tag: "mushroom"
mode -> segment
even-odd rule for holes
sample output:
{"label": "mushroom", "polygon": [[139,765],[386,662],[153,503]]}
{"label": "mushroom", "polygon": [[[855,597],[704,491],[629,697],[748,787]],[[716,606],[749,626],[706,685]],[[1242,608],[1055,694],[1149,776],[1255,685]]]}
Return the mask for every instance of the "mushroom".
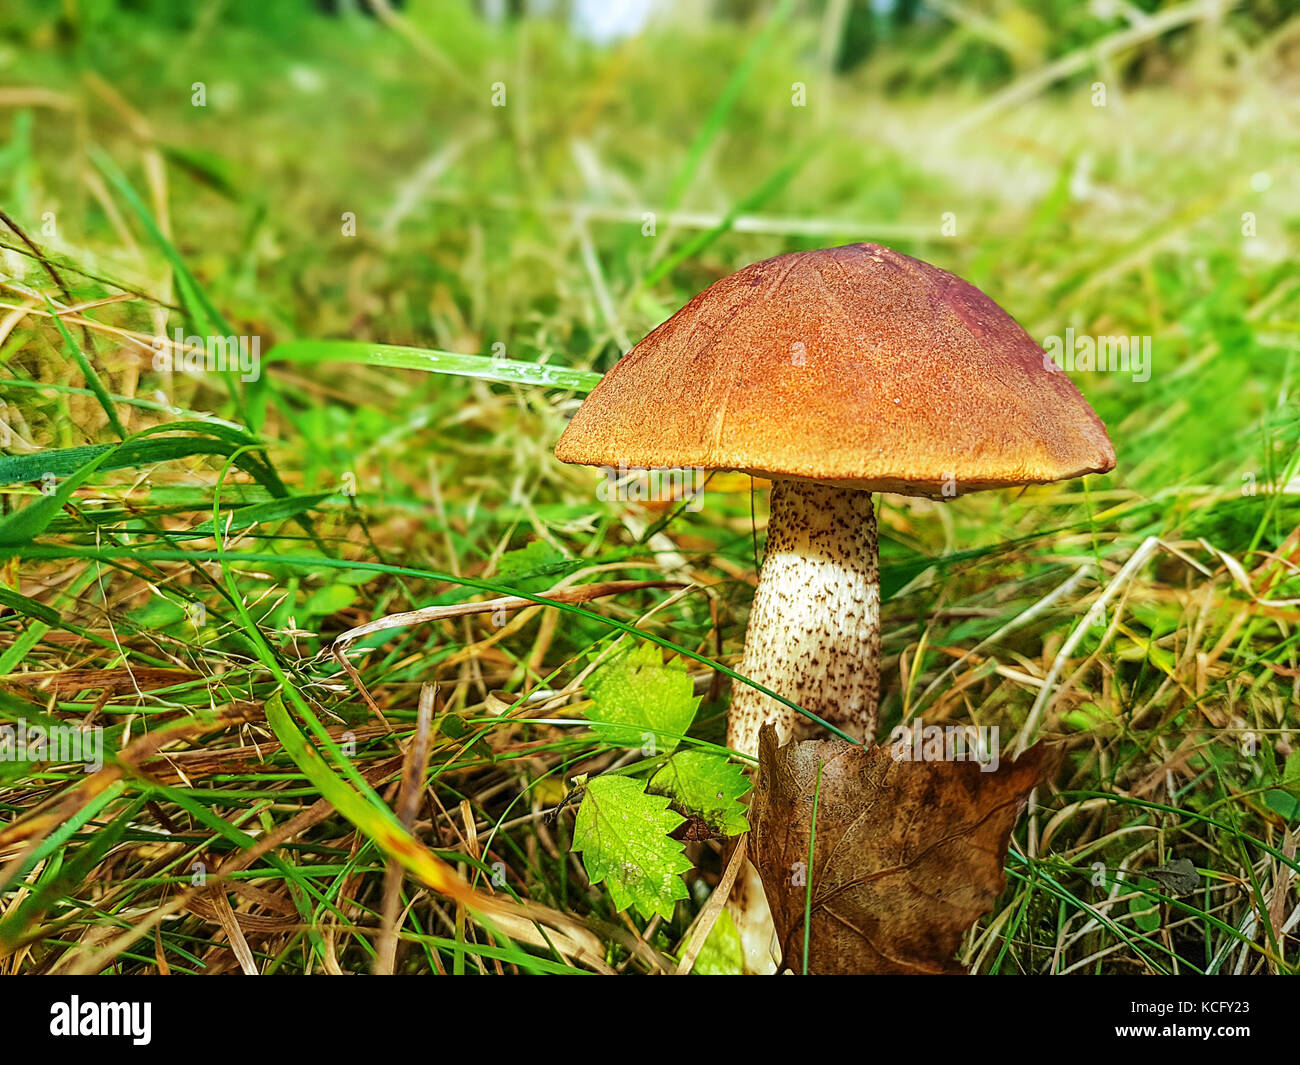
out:
{"label": "mushroom", "polygon": [[[946,500],[971,491],[1048,482],[1112,470],[1116,458],[1103,424],[1066,375],[1012,317],[974,286],[942,269],[877,244],[788,253],[753,264],[711,285],[642,340],[603,377],[572,418],[555,449],[561,461],[611,467],[732,469],[772,481],[767,548],[751,610],[740,673],[862,741],[874,738],[879,693],[880,607],[874,491]],[[727,744],[742,755],[757,756],[759,728],[771,722],[783,744],[794,734],[798,713],[747,684],[737,684],[730,710]],[[750,898],[762,888],[753,870],[742,891]]]}

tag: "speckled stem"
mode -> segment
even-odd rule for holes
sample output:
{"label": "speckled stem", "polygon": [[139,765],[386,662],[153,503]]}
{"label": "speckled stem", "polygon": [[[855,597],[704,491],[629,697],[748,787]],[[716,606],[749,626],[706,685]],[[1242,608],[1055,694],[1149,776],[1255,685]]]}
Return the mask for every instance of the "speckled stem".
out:
{"label": "speckled stem", "polygon": [[[773,482],[766,553],[749,618],[744,655],[738,672],[781,694],[859,739],[875,735],[879,692],[880,608],[876,521],[871,493],[803,481],[780,480]],[[757,755],[759,729],[766,722],[775,724],[780,744],[792,737],[799,714],[742,682],[734,683],[727,744],[741,753]]]}

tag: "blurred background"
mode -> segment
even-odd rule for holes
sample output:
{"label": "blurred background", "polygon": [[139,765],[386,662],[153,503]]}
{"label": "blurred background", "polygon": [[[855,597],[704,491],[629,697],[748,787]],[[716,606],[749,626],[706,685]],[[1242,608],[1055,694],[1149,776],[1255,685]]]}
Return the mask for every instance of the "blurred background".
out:
{"label": "blurred background", "polygon": [[1155,336],[1155,369],[1146,383],[1104,373],[1078,382],[1110,425],[1124,424],[1128,478],[1238,480],[1249,440],[1233,437],[1270,407],[1295,339],[1293,305],[1275,283],[1294,258],[1299,34],[1294,3],[912,0],[688,3],[677,0],[391,3],[22,1],[0,15],[0,189],[7,212],[50,251],[98,263],[159,296],[171,292],[170,264],[135,233],[94,160],[102,152],[125,173],[212,298],[268,347],[288,337],[352,337],[464,351],[603,369],[694,291],[741,264],[794,248],[876,239],[959,272],[1007,306],[1036,338],[1065,332]]}

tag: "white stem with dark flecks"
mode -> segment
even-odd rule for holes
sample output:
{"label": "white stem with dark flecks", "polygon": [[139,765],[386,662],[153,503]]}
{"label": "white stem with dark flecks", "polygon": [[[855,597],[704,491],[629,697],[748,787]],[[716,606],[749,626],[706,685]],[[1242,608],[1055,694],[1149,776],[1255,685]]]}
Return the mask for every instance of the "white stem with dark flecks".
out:
{"label": "white stem with dark flecks", "polygon": [[[787,698],[858,739],[870,738],[875,730],[879,689],[880,605],[876,523],[871,493],[802,481],[785,480],[773,482],[766,552],[750,615],[743,658],[738,672]],[[728,745],[740,753],[757,755],[759,730],[764,723],[773,723],[783,744],[793,735],[797,712],[742,682],[736,682],[729,714]]]}
{"label": "white stem with dark flecks", "polygon": [[[877,532],[871,493],[803,481],[781,480],[772,485],[766,552],[750,615],[740,673],[808,710],[857,739],[874,737],[877,718],[880,646]],[[776,971],[772,948],[774,931],[760,876],[748,860],[728,906],[741,938],[747,973],[766,974]],[[729,713],[728,746],[743,754],[757,756],[759,731],[764,723],[773,723],[782,745],[795,734],[798,712],[737,680]]]}

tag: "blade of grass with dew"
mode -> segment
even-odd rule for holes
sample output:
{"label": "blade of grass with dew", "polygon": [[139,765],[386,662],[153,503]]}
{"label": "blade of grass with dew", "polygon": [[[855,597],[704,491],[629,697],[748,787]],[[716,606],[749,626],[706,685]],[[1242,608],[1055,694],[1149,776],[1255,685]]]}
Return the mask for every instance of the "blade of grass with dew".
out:
{"label": "blade of grass with dew", "polygon": [[502,358],[437,350],[339,340],[296,340],[278,344],[267,353],[264,362],[271,363],[281,361],[307,365],[334,362],[413,370],[469,377],[490,381],[555,388],[582,393],[590,391],[600,379],[601,374],[549,364],[538,364]]}

